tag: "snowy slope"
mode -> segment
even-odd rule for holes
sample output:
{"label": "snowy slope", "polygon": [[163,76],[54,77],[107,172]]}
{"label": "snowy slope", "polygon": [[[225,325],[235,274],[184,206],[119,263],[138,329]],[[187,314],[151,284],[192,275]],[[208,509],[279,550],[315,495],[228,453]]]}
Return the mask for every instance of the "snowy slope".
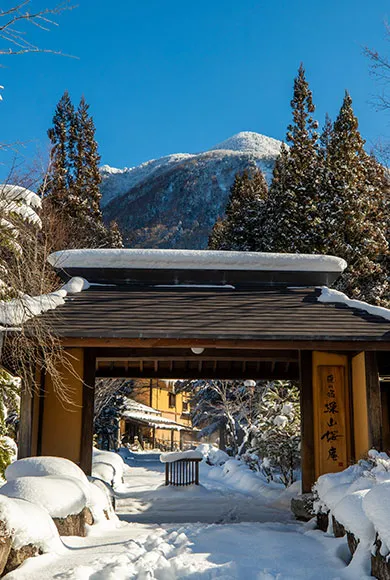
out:
{"label": "snowy slope", "polygon": [[146,162],[137,167],[121,169],[112,168],[106,165],[101,168],[102,182],[102,204],[107,222],[116,219],[127,236],[127,246],[134,247],[179,248],[205,248],[210,231],[217,217],[224,214],[230,187],[236,173],[250,167],[259,167],[270,181],[275,160],[279,152],[281,142],[254,132],[241,132],[204,152],[196,154],[174,154]]}

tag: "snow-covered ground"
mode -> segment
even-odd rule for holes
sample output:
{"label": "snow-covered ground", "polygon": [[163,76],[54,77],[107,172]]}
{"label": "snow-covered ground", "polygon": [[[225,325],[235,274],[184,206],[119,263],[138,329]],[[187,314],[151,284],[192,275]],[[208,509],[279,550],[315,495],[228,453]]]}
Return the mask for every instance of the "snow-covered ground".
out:
{"label": "snow-covered ground", "polygon": [[[200,475],[201,487],[184,490],[161,487],[164,480],[164,467],[156,454],[127,454],[127,468],[124,475],[125,481],[118,491],[117,510],[121,523],[109,522],[91,528],[87,538],[63,538],[65,548],[61,552],[30,559],[16,571],[6,576],[6,580],[46,580],[51,579],[102,580],[153,579],[166,580],[188,578],[194,580],[218,578],[226,580],[332,580],[350,578],[345,563],[345,540],[333,538],[313,529],[312,524],[301,524],[293,520],[288,509],[272,497],[237,487],[233,479],[228,486],[224,477],[215,477],[215,470],[222,468],[206,466],[202,461]],[[354,580],[359,580],[355,571]]]}

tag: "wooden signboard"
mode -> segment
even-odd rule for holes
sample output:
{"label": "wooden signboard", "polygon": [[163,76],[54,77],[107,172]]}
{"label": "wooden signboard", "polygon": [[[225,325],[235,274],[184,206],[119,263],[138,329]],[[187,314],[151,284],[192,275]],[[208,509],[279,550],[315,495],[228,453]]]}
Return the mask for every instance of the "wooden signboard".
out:
{"label": "wooden signboard", "polygon": [[348,465],[348,444],[346,415],[347,405],[347,393],[345,381],[345,368],[342,366],[318,366],[318,373],[319,384],[318,413],[319,439],[319,463],[320,473],[336,472],[344,470]]}

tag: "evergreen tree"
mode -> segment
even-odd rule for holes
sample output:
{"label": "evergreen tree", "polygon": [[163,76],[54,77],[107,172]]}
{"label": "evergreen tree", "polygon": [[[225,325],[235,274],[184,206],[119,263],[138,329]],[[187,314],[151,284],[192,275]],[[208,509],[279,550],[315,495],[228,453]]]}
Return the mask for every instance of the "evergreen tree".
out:
{"label": "evergreen tree", "polygon": [[[48,135],[51,145],[49,175],[44,185],[44,192],[47,197],[50,197],[50,203],[59,210],[63,210],[66,206],[70,212],[70,201],[68,198],[68,191],[72,184],[72,176],[69,151],[74,148],[74,128],[73,126],[75,113],[69,94],[66,90],[56,107],[52,126],[48,131]],[[71,133],[72,139],[68,140]]]}
{"label": "evergreen tree", "polygon": [[78,107],[76,122],[76,132],[77,154],[75,162],[75,191],[82,201],[89,215],[94,219],[101,221],[102,215],[100,208],[101,193],[99,187],[101,180],[101,176],[99,170],[100,157],[95,136],[95,128],[93,119],[88,112],[89,106],[86,102],[83,96]]}
{"label": "evergreen tree", "polygon": [[291,196],[286,196],[286,189],[287,171],[289,155],[288,149],[284,143],[282,143],[279,156],[276,160],[273,172],[273,176],[269,191],[268,201],[265,210],[263,236],[257,249],[259,251],[288,251],[283,249],[290,247],[290,231],[288,228],[284,229],[280,228],[278,232],[278,243],[276,243],[276,228],[279,217],[282,220],[286,215],[291,214],[296,210],[296,206],[295,199]]}
{"label": "evergreen tree", "polygon": [[287,140],[290,145],[289,151],[284,147],[281,152],[281,157],[275,168],[274,177],[269,194],[269,204],[267,210],[264,245],[261,247],[270,251],[291,252],[312,252],[313,242],[317,235],[316,228],[319,222],[317,207],[318,155],[318,144],[317,123],[312,116],[315,110],[310,89],[305,77],[304,65],[301,65],[294,83],[294,92],[291,104],[293,115],[293,123],[288,127]]}
{"label": "evergreen tree", "polygon": [[225,235],[225,223],[223,219],[219,216],[213,227],[209,237],[208,244],[208,249],[213,250],[218,250],[222,249],[224,243]]}
{"label": "evergreen tree", "polygon": [[58,236],[59,250],[68,247],[123,247],[122,240],[118,226],[112,231],[106,228],[103,222],[100,206],[101,195],[99,187],[101,180],[99,169],[100,158],[95,137],[95,128],[93,120],[88,111],[89,107],[83,96],[76,111],[72,105],[69,95],[66,91],[57,106],[53,120],[53,126],[48,132],[52,147],[49,174],[41,189],[44,196],[44,204],[49,213],[55,212],[62,225],[62,236]]}
{"label": "evergreen tree", "polygon": [[322,132],[320,136],[320,148],[319,153],[322,158],[326,158],[329,144],[332,136],[333,130],[333,125],[330,116],[326,112],[324,126]]}
{"label": "evergreen tree", "polygon": [[253,251],[257,249],[261,235],[264,209],[268,193],[268,187],[261,170],[255,169],[250,171],[246,170],[241,175],[236,173],[235,180],[231,188],[224,220],[217,221],[212,231],[209,241],[209,249],[228,250]]}
{"label": "evergreen tree", "polygon": [[364,151],[364,141],[358,129],[358,121],[353,112],[351,97],[347,92],[328,142],[326,160],[322,171],[320,208],[323,234],[323,253],[330,253],[344,258],[348,264],[348,269],[337,283],[337,287],[352,297],[377,303],[385,299],[388,292],[387,274],[383,263],[388,250],[386,239],[385,199],[389,188],[388,181],[384,168],[372,157]]}
{"label": "evergreen tree", "polygon": [[110,224],[108,232],[109,242],[109,246],[113,248],[123,248],[123,242],[121,233],[118,225],[116,221],[112,221]]}

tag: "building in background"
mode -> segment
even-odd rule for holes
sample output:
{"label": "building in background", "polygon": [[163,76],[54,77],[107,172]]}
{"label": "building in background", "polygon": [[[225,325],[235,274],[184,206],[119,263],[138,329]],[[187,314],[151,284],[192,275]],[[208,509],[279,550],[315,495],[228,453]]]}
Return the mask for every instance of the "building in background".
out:
{"label": "building in background", "polygon": [[158,448],[162,450],[170,450],[181,449],[189,446],[193,443],[197,443],[195,431],[192,426],[190,411],[189,397],[188,393],[176,393],[174,387],[176,380],[152,379],[136,379],[131,397],[126,399],[125,406],[120,423],[120,432],[122,441],[130,445],[138,445],[142,448],[147,449]]}

